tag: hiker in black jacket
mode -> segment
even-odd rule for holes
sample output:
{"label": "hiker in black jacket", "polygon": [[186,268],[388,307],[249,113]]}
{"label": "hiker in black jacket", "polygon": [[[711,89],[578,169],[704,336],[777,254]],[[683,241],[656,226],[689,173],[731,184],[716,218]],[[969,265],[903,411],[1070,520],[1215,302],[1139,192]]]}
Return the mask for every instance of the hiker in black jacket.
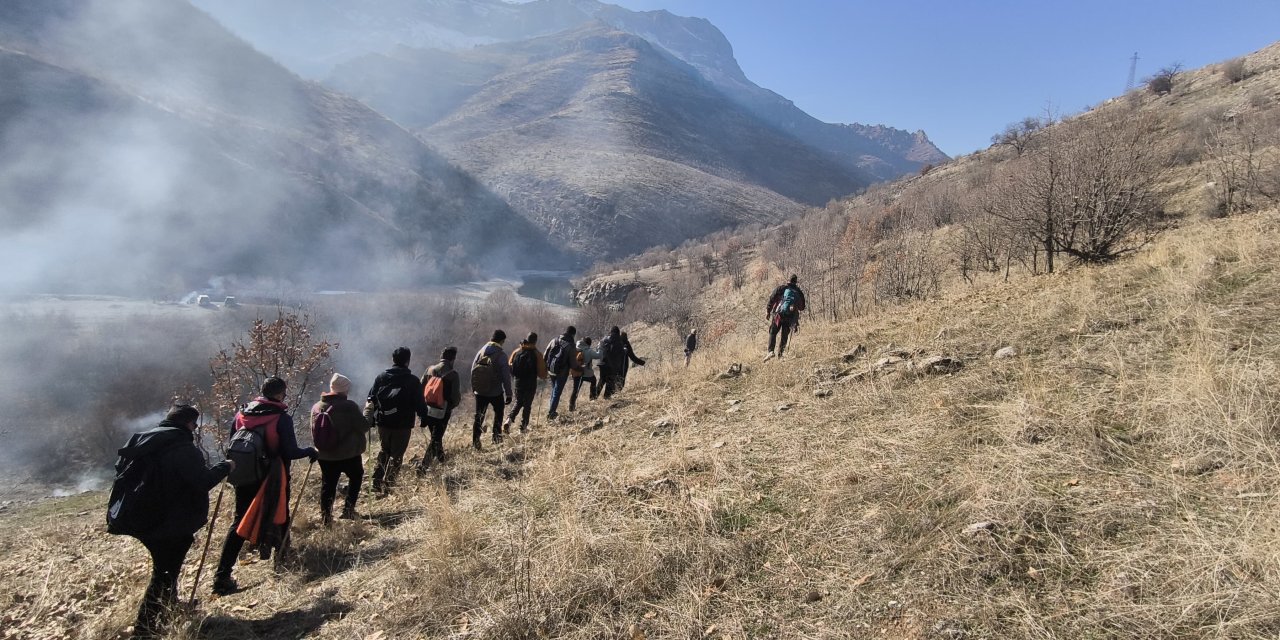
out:
{"label": "hiker in black jacket", "polygon": [[634,362],[640,366],[644,366],[645,361],[634,354],[627,339],[625,334],[621,333],[619,327],[614,326],[600,344],[600,352],[601,356],[600,373],[604,385],[603,398],[608,399],[622,389],[630,362]]}
{"label": "hiker in black jacket", "polygon": [[775,342],[777,347],[776,356],[781,359],[788,343],[790,333],[798,328],[800,314],[806,307],[804,294],[797,285],[798,277],[792,274],[788,283],[778,286],[771,295],[766,306],[766,317],[770,322],[767,360],[775,357]]}
{"label": "hiker in black jacket", "polygon": [[424,392],[432,378],[440,378],[443,384],[443,397],[445,406],[441,407],[427,406],[427,416],[424,420],[424,425],[430,432],[430,442],[418,467],[419,474],[429,470],[433,459],[444,462],[443,438],[453,411],[460,403],[461,396],[460,387],[460,376],[455,367],[457,351],[456,347],[451,346],[443,350],[440,362],[427,369],[421,380]]}
{"label": "hiker in black jacket", "polygon": [[133,436],[119,453],[122,458],[133,459],[154,454],[163,503],[155,505],[155,509],[165,514],[155,527],[139,538],[150,554],[153,566],[152,574],[135,622],[134,638],[158,637],[170,609],[177,601],[179,572],[184,559],[194,542],[194,535],[209,519],[209,491],[227,476],[232,467],[230,460],[209,467],[204,455],[196,444],[194,435],[200,415],[196,408],[186,405],[177,405],[171,409],[157,427]]}
{"label": "hiker in black jacket", "polygon": [[411,351],[406,347],[398,347],[392,354],[393,366],[378,376],[369,392],[365,408],[365,415],[378,429],[380,449],[372,476],[372,488],[375,494],[385,494],[394,484],[415,425],[415,418],[426,419],[427,411],[421,382],[410,370]]}
{"label": "hiker in black jacket", "polygon": [[646,360],[635,355],[634,350],[629,340],[629,335],[625,332],[621,332],[620,337],[626,358],[623,360],[621,374],[616,391],[621,391],[625,386],[627,376],[629,372],[630,364],[634,363],[639,366],[645,366]]}
{"label": "hiker in black jacket", "polygon": [[697,347],[697,329],[693,329],[690,334],[686,337],[684,350],[686,367],[688,367],[690,363],[692,354],[693,354]]}

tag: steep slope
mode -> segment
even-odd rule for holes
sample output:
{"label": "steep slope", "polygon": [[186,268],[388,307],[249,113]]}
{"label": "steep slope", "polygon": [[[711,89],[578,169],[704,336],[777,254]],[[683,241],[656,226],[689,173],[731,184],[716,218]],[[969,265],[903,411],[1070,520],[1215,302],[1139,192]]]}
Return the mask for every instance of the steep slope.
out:
{"label": "steep slope", "polygon": [[303,72],[324,78],[335,66],[369,53],[386,54],[396,46],[461,50],[482,44],[535,38],[598,21],[647,40],[694,67],[706,80],[764,121],[839,159],[849,168],[861,170],[881,181],[916,171],[926,164],[940,164],[948,159],[922,132],[892,131],[911,140],[905,147],[859,125],[846,126],[821,122],[794,105],[791,101],[750,81],[739,67],[728,39],[706,19],[676,16],[664,10],[637,12],[594,0],[541,0],[516,4],[495,0],[439,0],[427,3],[402,0],[375,4],[360,0],[340,0],[316,6],[298,0],[264,3],[249,0],[195,0],[200,5],[260,47]]}
{"label": "steep slope", "polygon": [[[777,221],[794,215],[804,205],[819,205],[866,185],[852,171],[764,123],[724,97],[691,68],[646,41],[597,23],[569,32],[526,41],[481,47],[466,53],[401,50],[396,55],[368,57],[343,66],[333,78],[334,85],[401,119],[423,128],[423,136],[476,175],[526,217],[579,250],[598,256],[622,255],[658,244],[673,243],[733,224]],[[430,85],[434,98],[422,99],[424,85]],[[388,92],[387,86],[407,87],[404,93]]]}
{"label": "steep slope", "polygon": [[[529,227],[497,198],[405,130],[356,101],[300,80],[239,40],[189,4],[162,0],[20,0],[0,5],[0,39],[7,86],[0,107],[0,208],[4,219],[22,221],[21,252],[6,261],[4,289],[179,290],[215,276],[232,275],[359,286],[399,285],[442,277],[443,273],[421,258],[459,245],[459,253],[496,264],[510,255],[551,256]],[[67,260],[68,241],[87,230],[94,240]],[[483,254],[500,246],[503,256]]]}

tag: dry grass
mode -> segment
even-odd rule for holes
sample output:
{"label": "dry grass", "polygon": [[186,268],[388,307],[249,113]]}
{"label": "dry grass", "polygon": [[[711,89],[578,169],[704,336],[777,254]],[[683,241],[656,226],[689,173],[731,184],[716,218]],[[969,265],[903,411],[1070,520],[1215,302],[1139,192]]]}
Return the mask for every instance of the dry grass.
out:
{"label": "dry grass", "polygon": [[[708,300],[709,312],[741,323],[684,369],[672,338],[653,328],[632,331],[641,354],[654,359],[614,403],[590,402],[559,424],[536,422],[530,435],[475,455],[466,448],[467,419],[456,417],[447,444],[454,456],[447,466],[385,500],[364,502],[370,520],[323,530],[309,501],[298,524],[299,560],[278,576],[263,562],[238,569],[245,593],[205,602],[201,614],[186,619],[173,638],[642,638],[1275,637],[1280,630],[1280,564],[1277,523],[1280,330],[1275,321],[1280,303],[1280,213],[1189,223],[1129,262],[949,290],[946,297],[842,324],[806,326],[787,361],[760,363],[763,343],[746,298]],[[100,533],[100,494],[8,514],[0,523],[1,637],[110,637],[128,626],[147,568],[139,545]],[[825,384],[839,355],[861,342],[874,354],[888,344],[963,358],[965,369],[949,376],[882,375]],[[750,368],[737,380],[715,379],[733,361]],[[992,351],[1010,344],[1022,352],[1017,358],[993,360]]]}

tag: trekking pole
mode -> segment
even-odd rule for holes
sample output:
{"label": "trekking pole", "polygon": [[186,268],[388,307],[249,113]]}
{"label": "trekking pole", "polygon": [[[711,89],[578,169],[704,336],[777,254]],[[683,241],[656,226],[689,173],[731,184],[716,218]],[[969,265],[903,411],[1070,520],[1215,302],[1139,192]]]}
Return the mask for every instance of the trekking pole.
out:
{"label": "trekking pole", "polygon": [[284,535],[282,539],[280,553],[277,553],[275,558],[274,567],[278,569],[284,552],[288,547],[290,539],[292,527],[296,513],[302,501],[304,490],[312,470],[315,465],[314,460],[308,466],[307,471],[301,484],[298,489],[298,495],[289,517]]}
{"label": "trekking pole", "polygon": [[206,539],[203,550],[192,587],[190,602],[195,603],[200,581],[205,564],[213,533],[222,504],[226,483],[221,481],[214,509],[207,528]]}

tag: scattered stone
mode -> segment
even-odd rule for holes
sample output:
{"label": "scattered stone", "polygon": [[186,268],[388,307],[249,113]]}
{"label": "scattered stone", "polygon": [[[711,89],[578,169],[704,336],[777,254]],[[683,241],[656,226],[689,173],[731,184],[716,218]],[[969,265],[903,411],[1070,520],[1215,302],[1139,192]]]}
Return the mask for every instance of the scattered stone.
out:
{"label": "scattered stone", "polygon": [[996,351],[993,357],[996,359],[1003,359],[1012,358],[1018,356],[1019,354],[1016,348],[1011,346],[1006,346]]}
{"label": "scattered stone", "polygon": [[828,397],[832,395],[831,389],[819,389],[814,391],[813,395],[818,398],[824,398]]}
{"label": "scattered stone", "polygon": [[712,445],[714,449],[719,449],[725,446],[725,442],[723,441],[718,441]]}
{"label": "scattered stone", "polygon": [[743,375],[744,372],[742,363],[732,363],[726,371],[718,375],[716,379],[723,380],[734,379]]}
{"label": "scattered stone", "polygon": [[741,406],[735,405],[726,410],[726,414],[733,414],[741,412]]}
{"label": "scattered stone", "polygon": [[842,355],[841,360],[843,363],[848,364],[854,362],[863,357],[867,354],[867,350],[865,346],[859,343],[854,349]]}
{"label": "scattered stone", "polygon": [[820,592],[816,591],[810,591],[805,597],[804,601],[807,603],[814,603],[818,602],[822,600],[823,596]]}
{"label": "scattered stone", "polygon": [[675,426],[675,422],[669,418],[661,418],[651,422],[651,427],[655,429],[670,429]]}
{"label": "scattered stone", "polygon": [[1184,459],[1176,461],[1171,465],[1175,472],[1185,475],[1202,475],[1216,471],[1226,466],[1226,462],[1219,456],[1212,454],[1204,454],[1188,459]]}
{"label": "scattered stone", "polygon": [[775,411],[780,412],[784,412],[788,411],[792,409],[794,405],[791,403],[782,403],[775,408]]}
{"label": "scattered stone", "polygon": [[736,406],[741,404],[743,400],[739,399],[733,399],[735,400],[731,400],[727,403],[731,406]]}
{"label": "scattered stone", "polygon": [[959,371],[963,368],[963,362],[956,358],[945,356],[932,356],[920,361],[911,363],[911,368],[916,371],[924,374],[941,375],[946,375],[955,373]]}
{"label": "scattered stone", "polygon": [[973,523],[964,528],[963,533],[971,535],[986,531],[991,531],[995,529],[995,523],[990,521],[983,521],[979,522]]}
{"label": "scattered stone", "polygon": [[597,419],[593,422],[580,430],[580,434],[584,435],[603,429],[605,425],[605,421],[601,419]]}

